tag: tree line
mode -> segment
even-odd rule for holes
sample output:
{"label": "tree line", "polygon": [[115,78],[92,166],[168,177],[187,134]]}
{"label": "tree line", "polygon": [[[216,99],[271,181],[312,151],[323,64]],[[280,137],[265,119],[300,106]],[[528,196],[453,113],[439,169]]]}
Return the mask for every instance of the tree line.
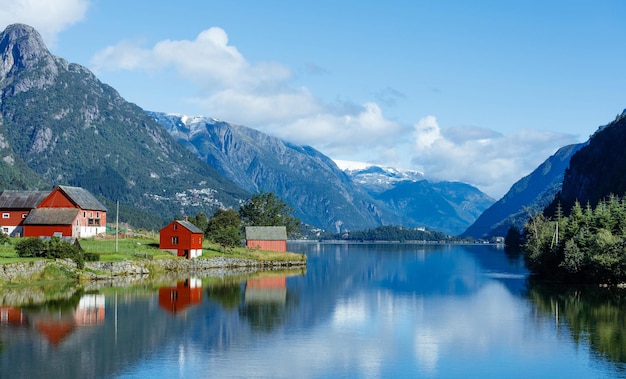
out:
{"label": "tree line", "polygon": [[242,229],[246,226],[285,226],[289,237],[299,236],[301,223],[299,219],[293,216],[293,210],[287,203],[273,193],[261,191],[260,193],[253,195],[249,201],[242,205],[238,211],[233,209],[217,209],[209,219],[203,211],[188,218],[190,222],[203,231],[204,237],[208,240],[218,244],[223,247],[225,251],[239,245],[242,239]]}
{"label": "tree line", "polygon": [[[567,216],[565,216],[559,204],[553,217],[549,218],[543,214],[534,215],[525,225],[522,247],[526,264],[530,271],[542,277],[572,282],[587,283],[617,284],[626,282],[626,199],[611,195],[599,202],[594,209],[589,203],[583,208],[579,202],[575,202]],[[509,237],[515,232],[510,230],[506,246],[511,246],[513,239]]]}
{"label": "tree line", "polygon": [[426,241],[430,242],[447,240],[447,236],[443,233],[421,229],[407,228],[399,226],[381,226],[376,228],[359,231],[355,231],[328,235],[320,238],[326,240],[339,240],[362,241],[396,241],[400,242],[411,241]]}

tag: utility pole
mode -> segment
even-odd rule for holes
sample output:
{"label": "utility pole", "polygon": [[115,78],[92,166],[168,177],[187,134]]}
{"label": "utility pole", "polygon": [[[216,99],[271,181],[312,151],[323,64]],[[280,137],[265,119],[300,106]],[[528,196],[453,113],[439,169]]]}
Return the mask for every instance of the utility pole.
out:
{"label": "utility pole", "polygon": [[117,200],[116,205],[116,226],[115,245],[115,251],[117,254],[118,250],[118,245],[119,227],[119,200]]}

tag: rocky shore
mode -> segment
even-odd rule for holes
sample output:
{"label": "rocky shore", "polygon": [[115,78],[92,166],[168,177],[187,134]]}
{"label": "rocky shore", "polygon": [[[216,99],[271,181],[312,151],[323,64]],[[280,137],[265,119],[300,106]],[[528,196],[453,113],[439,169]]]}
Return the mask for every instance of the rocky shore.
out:
{"label": "rocky shore", "polygon": [[263,270],[294,269],[306,267],[306,260],[280,261],[259,261],[248,259],[221,257],[214,258],[182,259],[141,260],[127,260],[119,262],[85,262],[85,268],[81,270],[72,260],[41,260],[0,265],[0,283],[29,283],[50,266],[54,266],[75,273],[83,281],[94,281],[109,280],[148,275],[155,272],[159,272],[208,276],[218,277],[243,273],[249,273]]}

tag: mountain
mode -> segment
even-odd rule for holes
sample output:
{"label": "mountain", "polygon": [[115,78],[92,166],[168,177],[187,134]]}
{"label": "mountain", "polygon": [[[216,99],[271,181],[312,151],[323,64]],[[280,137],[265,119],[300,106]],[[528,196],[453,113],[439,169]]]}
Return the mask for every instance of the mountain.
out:
{"label": "mountain", "polygon": [[381,202],[402,220],[402,225],[408,227],[425,227],[453,235],[457,235],[461,233],[486,209],[494,203],[494,199],[486,195],[476,188],[465,183],[453,182],[430,182],[424,179],[424,174],[418,171],[399,169],[374,165],[355,167],[348,162],[338,161],[340,165],[353,181],[361,186],[375,199]]}
{"label": "mountain", "polygon": [[424,179],[424,174],[418,171],[393,168],[374,165],[367,165],[360,167],[353,167],[349,162],[337,161],[338,166],[342,168],[344,172],[350,176],[354,182],[363,187],[371,194],[377,194],[393,188],[397,183],[405,181],[419,181]]}
{"label": "mountain", "polygon": [[150,117],[157,121],[180,143],[209,165],[247,191],[252,192],[264,191],[274,193],[285,200],[294,209],[294,215],[307,224],[335,232],[368,228],[391,223],[401,223],[400,219],[379,204],[365,191],[354,183],[332,160],[311,147],[293,145],[245,126],[231,124],[208,117],[193,117],[155,112],[146,112]]}
{"label": "mountain", "polygon": [[479,218],[461,235],[465,237],[470,236],[476,238],[489,238],[495,236],[506,236],[510,226],[514,226],[521,231],[531,214],[541,212],[554,198],[561,189],[565,171],[570,163],[570,159],[586,144],[573,144],[560,149],[531,173],[514,184],[504,196],[481,214]]}
{"label": "mountain", "polygon": [[86,68],[51,55],[35,30],[27,25],[15,24],[7,27],[0,35],[0,177],[6,187],[28,189],[63,184],[83,187],[110,204],[118,199],[125,209],[136,208],[143,212],[134,213],[135,220],[124,220],[155,227],[163,221],[154,217],[170,218],[175,215],[192,214],[203,211],[212,213],[217,207],[237,206],[250,195],[210,166],[200,160],[170,136],[164,128],[140,108],[126,101],[111,87],[102,83]]}
{"label": "mountain", "polygon": [[220,206],[237,208],[252,193],[260,191],[273,192],[288,202],[302,222],[334,232],[363,229],[384,225],[422,226],[453,233],[471,222],[488,201],[472,189],[461,184],[425,182],[421,173],[374,167],[347,175],[329,158],[309,146],[295,146],[252,129],[204,117],[189,117],[145,111],[126,101],[111,87],[102,83],[87,69],[50,54],[36,31],[28,26],[15,23],[0,33],[0,186],[9,189],[47,189],[59,184],[84,187],[111,208],[119,199],[122,219],[138,226],[159,228],[175,215],[194,215],[202,211],[209,215]]}
{"label": "mountain", "polygon": [[588,202],[594,207],[601,200],[609,195],[625,196],[626,192],[626,150],[626,110],[612,122],[605,126],[599,128],[590,138],[587,145],[582,148],[572,156],[569,168],[565,171],[560,199],[563,210],[568,211],[577,199],[583,206]]}
{"label": "mountain", "polygon": [[461,233],[486,209],[495,201],[476,188],[465,183],[453,182],[430,182],[426,180],[418,181],[402,181],[390,189],[378,194],[375,198],[381,201],[402,218],[404,227],[425,227],[446,233],[450,235],[457,235]]}

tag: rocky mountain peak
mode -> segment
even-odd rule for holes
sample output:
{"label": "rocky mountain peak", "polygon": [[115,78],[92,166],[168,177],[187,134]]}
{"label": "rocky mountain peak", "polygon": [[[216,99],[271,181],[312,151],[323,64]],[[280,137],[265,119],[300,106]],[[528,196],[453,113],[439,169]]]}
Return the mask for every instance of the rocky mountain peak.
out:
{"label": "rocky mountain peak", "polygon": [[21,84],[21,88],[15,88],[15,92],[20,92],[25,91],[34,86],[40,88],[48,84],[52,83],[58,72],[55,58],[50,53],[46,47],[40,34],[33,28],[27,25],[21,24],[13,24],[6,27],[4,31],[0,34],[0,86],[5,87],[10,78],[17,72],[39,66],[42,74],[39,78],[33,78]]}

